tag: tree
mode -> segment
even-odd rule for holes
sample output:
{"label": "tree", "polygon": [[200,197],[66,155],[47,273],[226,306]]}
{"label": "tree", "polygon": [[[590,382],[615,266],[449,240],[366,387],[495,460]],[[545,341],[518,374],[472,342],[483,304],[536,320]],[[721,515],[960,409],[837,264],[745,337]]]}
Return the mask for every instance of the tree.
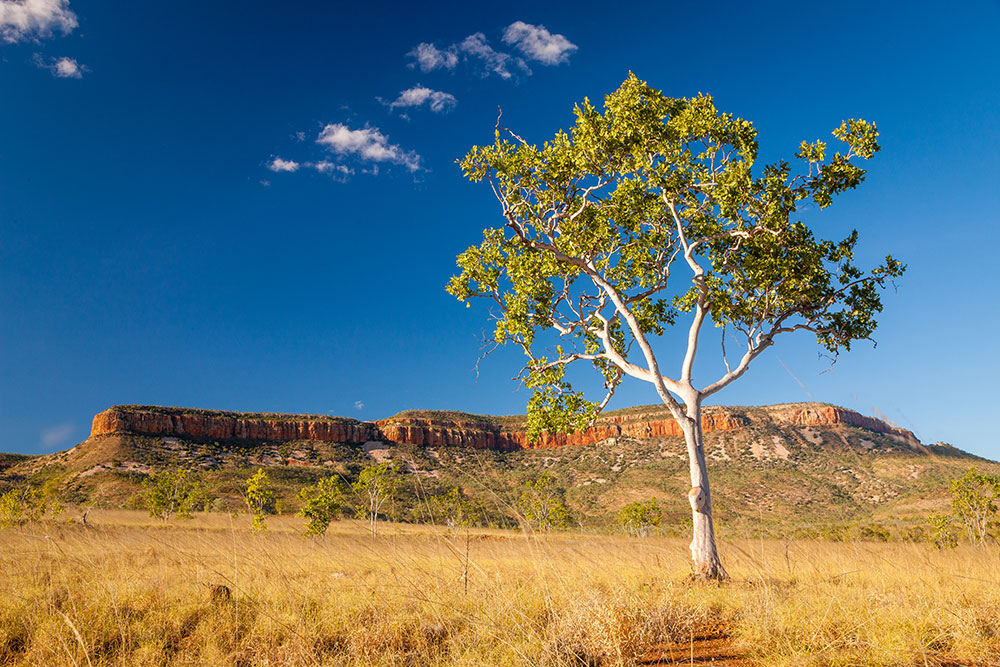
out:
{"label": "tree", "polygon": [[305,535],[321,535],[325,533],[331,521],[339,516],[344,506],[344,498],[345,486],[338,477],[331,476],[301,490],[297,496],[305,503],[298,514],[308,520],[305,531]]}
{"label": "tree", "polygon": [[563,492],[556,484],[556,478],[547,471],[534,480],[526,482],[520,498],[519,508],[527,524],[541,532],[546,532],[553,529],[563,529],[569,526],[569,511],[562,499]]}
{"label": "tree", "polygon": [[273,514],[275,510],[275,498],[267,472],[261,467],[255,474],[248,478],[246,483],[245,500],[252,515],[252,521],[251,528],[253,532],[262,532],[266,530],[264,520],[265,514]]}
{"label": "tree", "polygon": [[0,496],[0,528],[8,527],[37,522],[48,517],[55,519],[62,513],[62,507],[57,498],[58,481],[50,480],[40,489],[30,486],[12,488]]}
{"label": "tree", "polygon": [[206,504],[205,492],[188,470],[166,470],[152,473],[144,482],[144,503],[151,516],[167,521],[175,512],[180,518],[191,518],[195,504]]}
{"label": "tree", "polygon": [[619,525],[630,535],[646,537],[652,527],[660,527],[662,514],[655,498],[645,502],[633,502],[626,505],[619,511],[618,518]]}
{"label": "tree", "polygon": [[[460,165],[473,182],[488,181],[501,207],[504,226],[485,230],[483,242],[458,255],[459,272],[446,289],[465,303],[475,296],[491,299],[496,303],[495,345],[514,343],[528,358],[519,378],[534,392],[528,404],[529,435],[583,428],[593,421],[626,376],[650,382],[684,433],[690,467],[693,538],[691,549],[697,577],[725,577],[716,547],[702,433],[702,402],[743,375],[754,360],[784,335],[809,330],[832,356],[874,333],[882,288],[906,268],[892,257],[866,273],[853,262],[857,231],[838,242],[818,238],[807,224],[794,219],[802,202],[826,209],[836,195],[860,185],[866,172],[855,164],[879,151],[877,126],[863,120],[844,121],[832,134],[848,147],[828,158],[825,141],[802,142],[796,155],[804,166],[795,174],[787,161],[757,167],[757,134],[751,122],[717,111],[711,97],[669,98],[631,74],[620,88],[605,98],[603,112],[586,99],[575,107],[575,126],[538,148],[498,123],[493,145],[472,148]],[[694,364],[708,321],[721,328],[723,371],[709,383],[695,383]],[[589,362],[600,374],[607,393],[599,403],[589,400],[567,380],[567,366]],[[674,371],[666,370],[667,330],[686,319],[678,337],[685,348]],[[727,336],[736,336],[742,349],[731,365],[725,351]],[[678,285],[673,281],[681,271],[689,276]]]}
{"label": "tree", "polygon": [[996,525],[997,501],[1000,496],[1000,477],[981,473],[975,468],[971,468],[960,478],[952,481],[950,487],[953,512],[960,525],[964,527],[971,543],[984,544],[990,536],[990,529]]}
{"label": "tree", "polygon": [[363,498],[366,504],[365,512],[370,524],[371,537],[375,537],[377,533],[377,524],[379,512],[386,501],[392,497],[396,489],[398,469],[395,465],[387,461],[367,466],[360,472],[358,480],[352,485],[353,490]]}
{"label": "tree", "polygon": [[434,523],[442,522],[450,529],[454,530],[458,526],[471,526],[474,521],[473,517],[476,509],[473,503],[466,499],[462,490],[458,487],[453,487],[446,493],[440,493],[430,497],[429,504]]}

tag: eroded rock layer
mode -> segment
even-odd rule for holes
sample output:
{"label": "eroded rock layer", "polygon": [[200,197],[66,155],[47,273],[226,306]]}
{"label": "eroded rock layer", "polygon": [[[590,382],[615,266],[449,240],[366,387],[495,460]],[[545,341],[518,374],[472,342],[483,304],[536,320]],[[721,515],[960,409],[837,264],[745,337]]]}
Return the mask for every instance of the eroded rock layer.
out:
{"label": "eroded rock layer", "polygon": [[[443,417],[423,417],[418,414],[405,414],[374,422],[327,416],[229,412],[146,406],[117,406],[95,415],[91,435],[131,434],[204,440],[286,441],[303,440],[360,444],[375,440],[434,447],[451,446],[506,450],[569,445],[586,445],[617,437],[640,439],[683,436],[681,429],[668,413],[661,409],[632,410],[606,415],[588,429],[573,433],[545,434],[535,443],[530,443],[521,418],[505,418],[500,421],[445,413]],[[914,444],[919,442],[911,432],[843,408],[819,404],[787,404],[743,411],[712,407],[702,418],[703,432],[728,431],[747,427],[758,421],[804,427],[848,425],[896,437]]]}

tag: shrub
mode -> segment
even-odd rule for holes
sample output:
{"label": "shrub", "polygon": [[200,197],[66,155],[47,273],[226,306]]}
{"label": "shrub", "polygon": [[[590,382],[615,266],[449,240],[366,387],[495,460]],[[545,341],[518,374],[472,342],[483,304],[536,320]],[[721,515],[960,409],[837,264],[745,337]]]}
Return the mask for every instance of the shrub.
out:
{"label": "shrub", "polygon": [[261,467],[255,474],[248,478],[246,483],[245,500],[252,516],[252,522],[251,527],[254,532],[262,532],[266,530],[264,520],[265,514],[275,514],[275,496],[267,472]]}
{"label": "shrub", "polygon": [[29,486],[11,489],[0,495],[0,527],[8,527],[36,522],[46,518],[55,518],[61,513],[62,508],[56,496],[56,488],[57,484],[55,480],[50,480],[40,489]]}
{"label": "shrub", "polygon": [[997,524],[997,500],[1000,496],[1000,477],[980,473],[974,468],[970,468],[962,478],[952,481],[951,486],[952,506],[955,517],[964,528],[971,542],[981,544],[985,543],[990,536],[990,532]]}
{"label": "shrub", "polygon": [[321,535],[325,533],[331,521],[339,516],[345,504],[344,499],[345,486],[338,477],[327,477],[310,486],[303,488],[297,496],[305,503],[298,514],[307,519],[305,535]]}
{"label": "shrub", "polygon": [[204,509],[210,502],[205,490],[189,471],[184,470],[153,472],[144,482],[144,504],[151,517],[156,517],[166,521],[175,513],[182,518],[191,518],[193,509],[199,505]]}
{"label": "shrub", "polygon": [[563,501],[563,490],[556,485],[555,477],[550,472],[545,472],[534,481],[527,481],[520,497],[519,508],[525,521],[534,529],[544,532],[553,529],[566,529],[569,525],[569,511]]}
{"label": "shrub", "polygon": [[627,534],[646,538],[651,528],[660,526],[662,513],[654,497],[646,502],[633,502],[625,506],[619,511],[618,518],[619,525]]}

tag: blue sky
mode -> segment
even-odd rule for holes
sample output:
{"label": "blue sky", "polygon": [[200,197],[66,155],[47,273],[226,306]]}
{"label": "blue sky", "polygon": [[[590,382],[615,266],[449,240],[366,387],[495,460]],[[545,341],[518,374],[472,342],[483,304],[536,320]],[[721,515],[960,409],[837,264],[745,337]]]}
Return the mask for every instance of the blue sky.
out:
{"label": "blue sky", "polygon": [[[883,144],[862,187],[811,220],[830,236],[857,227],[861,257],[873,263],[890,250],[910,267],[886,298],[875,348],[861,343],[831,369],[809,337],[786,340],[759,359],[746,376],[713,399],[722,405],[824,400],[888,418],[928,442],[945,441],[990,458],[1000,458],[995,432],[998,310],[995,238],[1000,208],[1000,59],[996,47],[1000,4],[974,1],[943,11],[941,4],[900,3],[632,3],[626,12],[603,3],[447,4],[216,2],[0,1],[0,450],[39,453],[65,448],[87,437],[92,415],[116,403],[148,403],[239,410],[327,413],[374,420],[411,407],[521,413],[528,395],[511,380],[521,361],[512,349],[477,363],[487,310],[467,309],[443,292],[456,256],[500,219],[489,187],[465,182],[454,162],[474,144],[491,142],[498,104],[508,125],[538,143],[570,124],[573,103],[614,91],[630,70],[671,96],[712,93],[718,107],[753,121],[759,129],[762,162],[791,157],[801,140],[823,138],[844,118],[862,117],[878,123]],[[656,402],[651,386],[626,382],[610,407]],[[677,345],[661,341],[668,359]]]}

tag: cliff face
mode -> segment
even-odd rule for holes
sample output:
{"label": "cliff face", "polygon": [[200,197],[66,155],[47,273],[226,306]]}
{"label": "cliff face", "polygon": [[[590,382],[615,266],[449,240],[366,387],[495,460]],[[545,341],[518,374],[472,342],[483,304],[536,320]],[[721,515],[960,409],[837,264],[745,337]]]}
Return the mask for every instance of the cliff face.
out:
{"label": "cliff face", "polygon": [[181,411],[158,411],[154,408],[113,407],[94,416],[91,436],[116,433],[125,433],[220,441],[231,440],[270,441],[297,440],[312,440],[332,442],[360,443],[379,438],[378,429],[374,424],[345,419],[303,418],[295,419],[288,415],[245,415],[238,413],[199,411],[190,413]]}
{"label": "cliff face", "polygon": [[[672,418],[661,415],[611,415],[603,418],[587,430],[571,433],[543,434],[535,444],[529,441],[526,431],[521,428],[480,423],[438,419],[392,418],[377,422],[384,437],[388,441],[429,446],[456,445],[485,449],[527,449],[557,446],[593,444],[612,437],[628,437],[638,439],[657,437],[678,437],[684,434]],[[703,432],[735,429],[748,424],[750,420],[745,416],[733,414],[707,414],[702,418]]]}
{"label": "cliff face", "polygon": [[[126,433],[203,440],[287,441],[302,440],[359,444],[374,440],[426,446],[460,446],[484,449],[513,450],[556,446],[593,444],[612,437],[639,439],[683,436],[682,431],[669,414],[653,409],[645,413],[630,412],[606,415],[587,430],[569,434],[545,434],[535,443],[530,443],[522,424],[516,420],[510,425],[464,419],[400,416],[373,422],[321,416],[239,413],[144,406],[118,406],[95,415],[91,436]],[[768,407],[751,415],[733,411],[717,410],[704,414],[702,421],[703,432],[728,431],[746,427],[758,420],[803,427],[849,425],[901,438],[914,444],[919,442],[912,433],[843,408],[814,404],[796,404]]]}
{"label": "cliff face", "polygon": [[919,441],[911,431],[896,427],[878,419],[865,416],[853,411],[833,406],[813,404],[774,406],[769,409],[774,420],[778,423],[806,426],[825,426],[848,425],[879,433],[898,437],[917,445]]}

